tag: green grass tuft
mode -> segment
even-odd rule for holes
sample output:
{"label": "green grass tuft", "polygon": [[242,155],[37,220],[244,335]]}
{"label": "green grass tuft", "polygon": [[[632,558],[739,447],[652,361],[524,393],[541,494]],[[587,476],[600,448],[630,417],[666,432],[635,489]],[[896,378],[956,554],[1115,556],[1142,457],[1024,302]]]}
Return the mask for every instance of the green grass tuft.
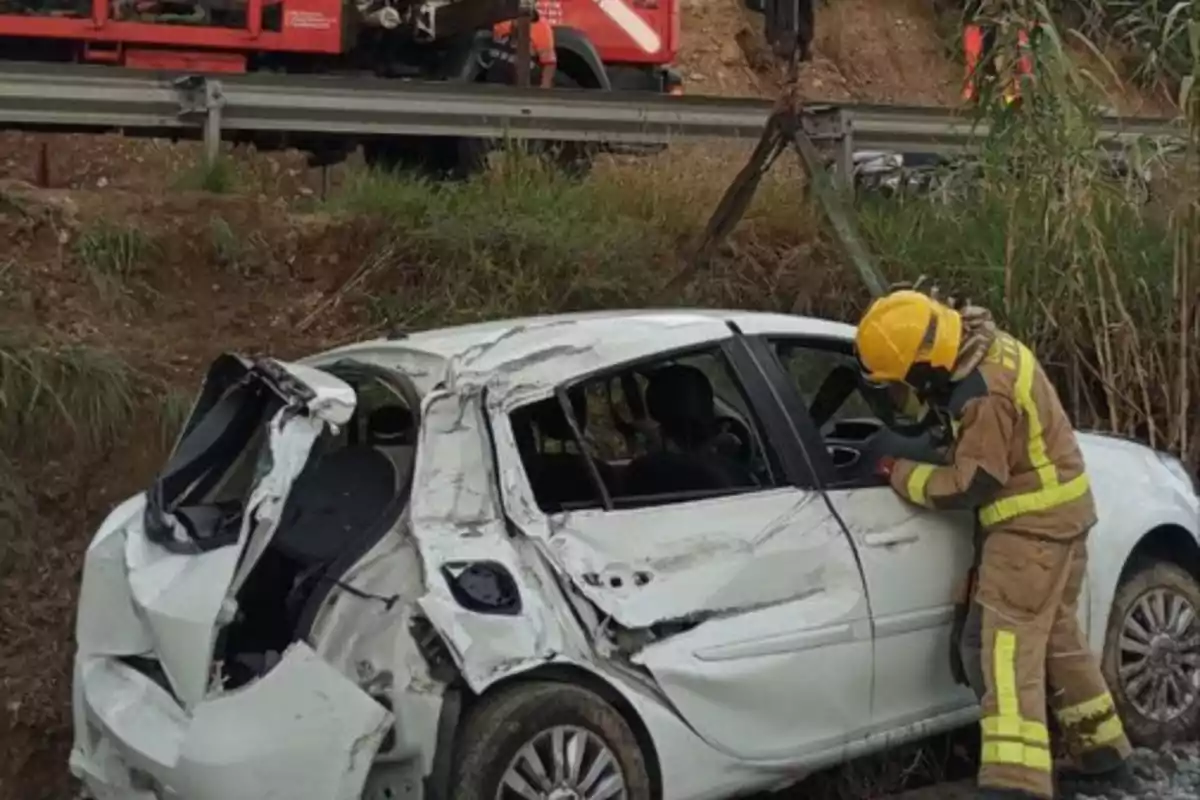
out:
{"label": "green grass tuft", "polygon": [[144,280],[147,261],[157,253],[157,247],[151,237],[137,227],[102,221],[83,231],[75,244],[75,255],[83,271],[101,296],[108,302],[122,304],[150,291]]}
{"label": "green grass tuft", "polygon": [[176,176],[173,187],[182,191],[200,191],[218,194],[227,194],[235,192],[240,188],[241,182],[237,162],[230,156],[222,154],[211,164],[202,159],[185,169]]}
{"label": "green grass tuft", "polygon": [[125,430],[133,418],[138,389],[145,379],[122,358],[103,349],[77,344],[60,344],[28,332],[0,329],[0,451],[25,455],[40,452],[47,443],[69,441],[91,448],[106,446]]}

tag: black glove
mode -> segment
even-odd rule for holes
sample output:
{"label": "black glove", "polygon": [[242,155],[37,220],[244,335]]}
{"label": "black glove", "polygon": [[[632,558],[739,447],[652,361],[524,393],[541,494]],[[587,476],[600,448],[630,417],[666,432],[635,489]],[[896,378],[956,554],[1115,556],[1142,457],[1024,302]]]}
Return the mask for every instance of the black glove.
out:
{"label": "black glove", "polygon": [[862,458],[869,459],[871,464],[877,463],[886,457],[899,458],[938,465],[948,464],[947,454],[936,446],[932,440],[929,431],[920,431],[912,435],[885,428],[873,435],[863,449]]}

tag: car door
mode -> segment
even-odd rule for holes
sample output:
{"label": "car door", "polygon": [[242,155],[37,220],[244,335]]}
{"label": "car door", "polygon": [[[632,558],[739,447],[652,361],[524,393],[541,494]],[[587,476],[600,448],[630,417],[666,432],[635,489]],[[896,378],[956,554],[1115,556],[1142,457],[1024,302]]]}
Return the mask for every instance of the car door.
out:
{"label": "car door", "polygon": [[849,342],[844,340],[774,337],[759,340],[755,346],[779,369],[778,378],[795,391],[799,406],[792,411],[823,478],[829,500],[849,532],[864,572],[872,612],[875,665],[871,716],[878,729],[894,729],[973,706],[974,694],[953,680],[950,657],[954,590],[969,568],[973,554],[973,521],[969,512],[931,512],[904,501],[865,462],[842,468],[836,460],[849,458],[865,434],[884,427],[856,387],[819,430],[808,412],[829,375],[837,368],[858,370]]}
{"label": "car door", "polygon": [[[609,620],[606,647],[614,657],[645,667],[685,721],[712,746],[741,759],[791,763],[859,737],[869,724],[871,665],[870,625],[863,581],[851,546],[824,497],[812,489],[798,445],[759,372],[737,339],[698,353],[672,355],[694,365],[709,357],[730,370],[713,381],[726,408],[736,408],[762,449],[771,441],[774,467],[768,484],[737,492],[691,492],[640,500],[614,484],[591,506],[547,514],[533,497],[527,470],[533,455],[521,452],[514,424],[531,402],[490,410],[507,514],[524,533],[542,540],[559,571]],[[566,389],[576,384],[590,402],[604,393],[588,393],[589,382],[604,385],[612,375],[598,374],[577,385],[570,376],[560,389],[563,408],[568,408]],[[623,459],[594,457],[590,444],[583,449],[607,471]],[[606,416],[590,406],[579,424],[592,424]],[[606,438],[593,430],[586,438]]]}

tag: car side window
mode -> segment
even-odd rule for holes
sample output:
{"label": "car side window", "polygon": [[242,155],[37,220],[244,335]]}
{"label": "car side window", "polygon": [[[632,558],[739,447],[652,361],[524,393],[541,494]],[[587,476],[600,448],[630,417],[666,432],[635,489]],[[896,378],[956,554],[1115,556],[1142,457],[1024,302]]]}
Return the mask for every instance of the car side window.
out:
{"label": "car side window", "polygon": [[858,363],[847,345],[838,342],[822,343],[806,340],[779,338],[770,342],[780,365],[794,384],[806,411],[806,425],[811,423],[829,460],[829,486],[835,488],[879,486],[885,482],[876,473],[877,456],[883,446],[890,454],[903,454],[925,461],[938,461],[935,444],[921,433],[906,434],[899,425],[920,424],[902,404],[911,398],[906,394],[893,395],[888,386],[876,391],[864,387]]}
{"label": "car side window", "polygon": [[511,420],[522,462],[540,509],[547,512],[592,508],[609,508],[637,508],[775,488],[782,483],[777,458],[767,443],[746,393],[720,347],[694,351],[624,366],[588,378],[565,388],[571,420],[557,395],[513,410]]}
{"label": "car side window", "polygon": [[848,419],[877,419],[876,415],[858,387],[858,365],[853,355],[834,349],[815,347],[809,342],[777,338],[771,343],[778,359],[796,387],[815,424],[824,431],[829,424]]}

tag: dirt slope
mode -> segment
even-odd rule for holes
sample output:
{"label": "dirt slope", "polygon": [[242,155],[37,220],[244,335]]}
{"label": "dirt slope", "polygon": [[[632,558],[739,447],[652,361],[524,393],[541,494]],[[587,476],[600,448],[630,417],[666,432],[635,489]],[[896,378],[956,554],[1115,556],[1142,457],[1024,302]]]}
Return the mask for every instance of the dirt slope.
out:
{"label": "dirt slope", "polygon": [[[803,66],[801,81],[804,98],[816,101],[867,102],[909,105],[957,106],[965,69],[952,41],[959,23],[952,12],[938,16],[937,3],[926,0],[828,0],[817,5],[813,61]],[[763,16],[746,10],[742,0],[682,0],[682,40],[678,62],[684,73],[687,93],[705,95],[773,97],[777,92],[777,74],[755,71],[734,39],[740,30],[761,31]],[[1090,48],[1068,35],[1067,45],[1077,65],[1086,70],[1100,86],[1096,94],[1122,114],[1156,116],[1169,115],[1174,109],[1173,98],[1166,91],[1141,89],[1120,82],[1113,74],[1123,55],[1111,48],[1102,51],[1109,64],[1103,63]]]}
{"label": "dirt slope", "polygon": [[[806,96],[814,100],[844,100],[937,105],[953,103],[960,74],[944,51],[932,5],[921,0],[840,0],[818,6],[816,17],[815,57],[804,69],[803,82]],[[747,11],[740,0],[682,0],[682,43],[679,59],[689,93],[736,96],[762,96],[774,94],[774,75],[755,73],[733,37],[744,28],[760,30],[763,16]]]}

